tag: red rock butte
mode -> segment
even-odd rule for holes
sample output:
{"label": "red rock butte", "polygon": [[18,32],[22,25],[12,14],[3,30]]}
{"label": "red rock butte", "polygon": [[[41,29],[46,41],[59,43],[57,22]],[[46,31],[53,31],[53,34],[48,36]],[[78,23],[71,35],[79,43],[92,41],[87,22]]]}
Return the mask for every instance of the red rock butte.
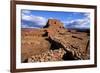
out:
{"label": "red rock butte", "polygon": [[63,25],[64,24],[59,21],[61,20],[53,19],[49,19],[45,27],[44,25],[44,28],[64,28]]}
{"label": "red rock butte", "polygon": [[46,25],[45,27],[44,25],[44,29],[46,29],[48,33],[48,34],[52,34],[53,35],[59,33],[64,33],[68,30],[66,29],[64,29],[63,23],[60,22],[62,21],[55,19],[49,19]]}

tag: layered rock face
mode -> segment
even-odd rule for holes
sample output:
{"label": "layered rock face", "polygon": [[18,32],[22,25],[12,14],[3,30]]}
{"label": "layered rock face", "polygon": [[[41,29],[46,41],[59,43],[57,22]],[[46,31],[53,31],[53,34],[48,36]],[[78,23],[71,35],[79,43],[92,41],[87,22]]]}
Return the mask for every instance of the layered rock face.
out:
{"label": "layered rock face", "polygon": [[21,51],[22,62],[39,62],[54,61],[71,60],[86,60],[90,58],[89,53],[90,49],[89,48],[89,36],[87,32],[81,32],[74,30],[69,30],[64,28],[63,23],[62,24],[59,20],[53,19],[49,19],[47,23],[43,28],[39,29],[22,29],[22,34]]}

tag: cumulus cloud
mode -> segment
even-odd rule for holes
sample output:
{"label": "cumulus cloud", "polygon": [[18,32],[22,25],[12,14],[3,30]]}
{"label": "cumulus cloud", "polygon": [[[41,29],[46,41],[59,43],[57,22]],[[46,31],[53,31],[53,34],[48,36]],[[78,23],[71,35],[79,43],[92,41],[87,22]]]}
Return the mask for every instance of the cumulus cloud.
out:
{"label": "cumulus cloud", "polygon": [[41,16],[37,16],[33,15],[30,11],[22,11],[22,19],[21,17],[22,21],[22,27],[23,29],[25,25],[25,27],[31,27],[29,28],[33,27],[31,28],[37,27],[38,28],[42,27],[46,25],[47,19],[46,18]]}
{"label": "cumulus cloud", "polygon": [[84,18],[79,19],[75,19],[67,21],[65,21],[63,22],[65,27],[68,28],[89,28],[90,26],[90,18],[89,14],[84,14]]}

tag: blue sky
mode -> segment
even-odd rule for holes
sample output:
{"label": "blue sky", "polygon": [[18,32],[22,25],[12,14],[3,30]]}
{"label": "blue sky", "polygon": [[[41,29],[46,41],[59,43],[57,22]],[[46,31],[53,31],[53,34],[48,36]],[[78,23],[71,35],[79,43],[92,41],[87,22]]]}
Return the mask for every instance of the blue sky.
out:
{"label": "blue sky", "polygon": [[46,24],[49,18],[50,19],[57,19],[61,21],[64,25],[65,28],[80,28],[89,29],[90,27],[90,14],[85,12],[68,12],[54,11],[47,11],[33,10],[28,10],[22,9],[21,12],[21,28],[41,28],[46,25]]}

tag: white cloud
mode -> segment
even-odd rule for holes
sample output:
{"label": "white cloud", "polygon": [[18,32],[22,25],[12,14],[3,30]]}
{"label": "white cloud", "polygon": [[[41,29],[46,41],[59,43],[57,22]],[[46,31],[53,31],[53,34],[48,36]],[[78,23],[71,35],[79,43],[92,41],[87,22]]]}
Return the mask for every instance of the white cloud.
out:
{"label": "white cloud", "polygon": [[80,19],[76,19],[67,21],[62,22],[64,23],[64,26],[69,27],[82,28],[89,28],[90,26],[90,20],[89,16],[90,18],[89,14],[84,14],[85,17]]}
{"label": "white cloud", "polygon": [[49,17],[49,19],[55,19],[53,17]]}
{"label": "white cloud", "polygon": [[28,28],[29,26],[25,24],[23,25],[22,23],[21,27],[24,28]]}
{"label": "white cloud", "polygon": [[[29,12],[26,11],[25,13],[22,13],[22,20],[32,22],[37,24],[35,25],[39,25],[42,26],[46,25],[47,21],[47,19],[45,17],[32,15],[33,14],[24,14]],[[28,25],[28,24],[27,23],[27,25]],[[33,25],[34,27],[34,24]]]}
{"label": "white cloud", "polygon": [[88,13],[84,13],[84,15],[86,18],[90,18],[90,14]]}
{"label": "white cloud", "polygon": [[30,14],[32,12],[29,10],[22,10],[22,14]]}
{"label": "white cloud", "polygon": [[23,28],[37,28],[38,30],[38,27],[31,27],[26,24],[20,26]]}

